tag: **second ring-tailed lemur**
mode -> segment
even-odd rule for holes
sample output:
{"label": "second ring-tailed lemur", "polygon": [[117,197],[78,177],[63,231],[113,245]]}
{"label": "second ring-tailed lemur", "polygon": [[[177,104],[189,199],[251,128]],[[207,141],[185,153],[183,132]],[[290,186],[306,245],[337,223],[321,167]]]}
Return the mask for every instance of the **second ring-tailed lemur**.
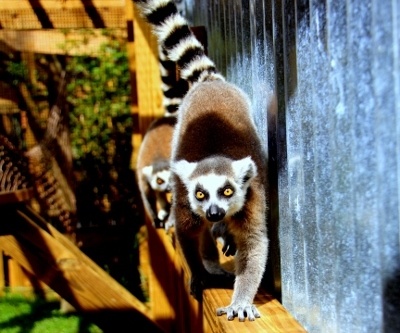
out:
{"label": "second ring-tailed lemur", "polygon": [[164,49],[159,46],[159,64],[161,80],[161,89],[163,93],[163,101],[164,113],[163,117],[154,120],[146,131],[139,149],[136,167],[136,172],[138,184],[145,212],[148,217],[154,226],[169,229],[173,223],[167,223],[170,211],[170,167],[171,145],[173,130],[176,123],[176,112],[182,100],[188,89],[188,82],[177,77],[176,63],[166,58]]}
{"label": "second ring-tailed lemur", "polygon": [[185,19],[178,12],[173,0],[135,0],[137,7],[152,26],[160,44],[165,50],[169,59],[176,62],[180,69],[181,78],[187,80],[191,85],[178,110],[178,116],[173,135],[171,160],[172,176],[172,205],[170,218],[174,219],[177,238],[191,272],[191,291],[197,298],[201,298],[201,290],[226,273],[219,265],[219,258],[217,249],[209,228],[215,223],[223,223],[233,237],[237,250],[235,257],[235,279],[233,295],[230,304],[217,309],[217,315],[227,314],[228,321],[238,316],[240,321],[245,321],[245,314],[250,321],[261,315],[252,303],[264,273],[267,259],[268,245],[266,222],[267,201],[266,196],[266,157],[251,114],[249,98],[241,89],[227,82],[223,76],[217,72],[215,64],[205,55],[203,47],[191,32]]}

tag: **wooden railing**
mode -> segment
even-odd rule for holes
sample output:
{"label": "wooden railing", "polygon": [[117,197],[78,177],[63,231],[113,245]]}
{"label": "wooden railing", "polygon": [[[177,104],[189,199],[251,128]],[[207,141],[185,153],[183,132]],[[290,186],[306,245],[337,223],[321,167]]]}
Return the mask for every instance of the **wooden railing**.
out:
{"label": "wooden railing", "polygon": [[68,301],[75,309],[79,310],[106,332],[121,332],[126,330],[130,331],[139,325],[144,331],[153,333],[164,332],[152,319],[146,306],[103,270],[93,261],[82,252],[67,238],[59,232],[39,215],[22,202],[2,204],[2,196],[0,196],[0,212],[2,219],[0,226],[0,253],[3,252],[10,256],[27,271],[46,284],[64,299]]}
{"label": "wooden railing", "polygon": [[[188,294],[189,270],[184,260],[174,236],[173,232],[167,233],[162,229],[155,229],[152,225],[148,224],[146,229],[142,229],[141,256],[141,263],[142,271],[147,281],[147,288],[149,292],[149,306],[153,320],[159,324],[166,332],[217,333],[231,332],[242,333],[269,332],[306,332],[303,328],[282,305],[277,299],[260,289],[255,299],[255,303],[262,317],[252,322],[239,322],[237,317],[232,321],[228,321],[226,316],[216,316],[216,308],[224,305],[229,304],[233,289],[208,289],[203,292],[203,300],[201,304]],[[221,255],[221,261],[225,268],[234,266],[232,260]]]}

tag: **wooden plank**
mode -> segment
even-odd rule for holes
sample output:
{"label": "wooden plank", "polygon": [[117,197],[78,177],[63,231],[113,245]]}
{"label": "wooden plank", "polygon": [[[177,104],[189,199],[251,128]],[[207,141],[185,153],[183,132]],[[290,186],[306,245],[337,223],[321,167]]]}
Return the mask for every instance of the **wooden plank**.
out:
{"label": "wooden plank", "polygon": [[[142,274],[146,277],[149,300],[149,307],[152,314],[152,318],[167,332],[176,332],[176,318],[178,314],[176,313],[174,275],[173,253],[167,250],[168,242],[164,241],[165,247],[160,242],[164,235],[160,234],[153,228],[147,232],[147,228],[143,227],[142,233],[145,237],[140,244],[140,265]],[[164,249],[158,252],[160,246]],[[156,254],[152,249],[157,248]],[[168,261],[168,265],[164,264]],[[164,272],[158,270],[164,270]]]}
{"label": "wooden plank", "polygon": [[206,321],[211,332],[249,333],[256,332],[287,333],[306,333],[306,331],[284,308],[278,301],[271,296],[261,291],[256,296],[254,302],[262,317],[251,322],[247,320],[240,323],[236,317],[232,322],[227,320],[226,316],[216,316],[216,308],[230,303],[231,297],[233,290],[227,289],[208,289],[203,292],[204,316]]}
{"label": "wooden plank", "polygon": [[[260,332],[283,333],[305,333],[306,331],[283,306],[280,302],[260,288],[255,298],[254,302],[262,317],[252,321],[239,322],[238,317],[229,322],[225,316],[216,316],[216,308],[230,304],[233,288],[206,289],[203,293],[203,302],[199,304],[188,292],[188,284],[190,271],[184,259],[179,246],[174,237],[173,231],[167,235],[163,229],[156,229],[147,222],[148,238],[148,248],[150,252],[153,278],[149,279],[150,288],[157,288],[161,285],[164,291],[172,288],[165,282],[172,278],[176,287],[176,301],[169,300],[176,308],[176,328],[173,332],[220,333],[245,333]],[[226,257],[221,254],[220,260],[223,267],[228,270],[233,271],[234,267],[233,257]],[[161,297],[154,291],[151,295],[158,306],[164,306],[159,301]],[[218,244],[220,251],[222,245]],[[166,254],[168,259],[164,258]]]}
{"label": "wooden plank", "polygon": [[[226,332],[233,333],[247,333],[260,332],[283,333],[306,333],[306,331],[292,316],[282,305],[280,302],[264,291],[260,288],[254,300],[254,303],[262,316],[251,323],[250,321],[240,322],[237,317],[232,321],[227,320],[226,315],[220,316],[216,316],[216,308],[230,304],[233,289],[225,288],[204,289],[203,294],[202,310],[198,309],[203,316],[203,330],[207,333],[222,333]],[[221,264],[227,271],[233,271],[234,267],[233,257],[226,257],[222,255],[221,244],[218,243]],[[190,275],[190,271],[181,253],[181,263],[187,279]]]}
{"label": "wooden plank", "polygon": [[58,0],[1,0],[0,5],[0,27],[3,29],[30,29],[53,28],[125,28],[125,23],[123,19],[124,15],[125,1],[121,0],[68,0],[64,1]]}
{"label": "wooden plank", "polygon": [[56,9],[61,10],[79,8],[83,8],[86,6],[93,6],[97,8],[120,8],[125,6],[125,0],[33,0],[1,0],[0,5],[0,10],[16,10],[21,9],[42,8],[45,10]]}
{"label": "wooden plank", "polygon": [[[233,289],[218,288],[220,289],[206,289],[203,293],[203,307],[204,319],[209,332],[251,333],[256,332],[287,333],[307,333],[304,329],[291,315],[282,305],[280,302],[267,293],[261,287],[255,298],[254,303],[262,316],[251,323],[250,321],[240,322],[237,317],[232,321],[228,321],[226,315],[216,316],[216,308],[230,304],[233,291]],[[218,244],[220,254],[220,262],[226,270],[234,272],[234,261],[233,257],[227,257],[222,254],[221,243]]]}
{"label": "wooden plank", "polygon": [[[73,242],[58,231],[54,226],[47,222],[40,216],[31,209],[28,208],[30,214],[35,216],[35,220],[40,224],[53,236],[56,241],[67,249],[86,266],[93,270],[97,274],[104,280],[109,280],[110,276],[93,261],[82,252],[76,246]],[[130,295],[124,287],[117,283],[113,283],[113,288],[119,293],[125,297],[128,297],[129,301],[134,303],[134,306],[149,315],[148,309],[145,305],[135,298]]]}
{"label": "wooden plank", "polygon": [[[56,30],[0,30],[0,51],[7,52],[13,51],[26,52],[45,54],[77,55],[96,56],[100,46],[108,41],[109,37],[103,35],[101,29],[93,29],[90,33],[77,30],[73,30],[63,31],[58,29]],[[119,36],[126,37],[126,29],[112,29]]]}
{"label": "wooden plank", "polygon": [[142,323],[150,332],[162,332],[159,326],[155,324],[147,314],[147,308],[129,292],[103,271],[92,261],[77,249],[75,249],[73,244],[59,233],[56,238],[63,237],[62,241],[56,239],[35,224],[23,212],[19,211],[6,217],[9,223],[4,224],[3,234],[0,238],[0,248],[15,259],[24,268],[42,280],[77,309],[91,315],[101,327],[118,329],[124,327],[132,328]]}
{"label": "wooden plank", "polygon": [[29,188],[27,189],[23,189],[14,191],[4,192],[0,192],[0,205],[8,204],[13,203],[27,201],[33,198],[34,194],[33,188]]}
{"label": "wooden plank", "polygon": [[176,244],[175,248],[177,253],[177,263],[181,268],[181,274],[177,282],[180,283],[179,296],[181,299],[179,313],[186,313],[186,320],[182,323],[185,327],[189,327],[189,330],[183,330],[183,332],[189,331],[195,333],[202,333],[206,332],[203,322],[203,309],[204,305],[202,302],[198,302],[189,292],[190,275],[190,271],[184,259],[183,254],[178,242],[176,240]]}
{"label": "wooden plank", "polygon": [[151,30],[150,25],[141,18],[138,12],[134,9],[134,35],[135,45],[136,79],[138,98],[139,118],[140,133],[144,134],[151,122],[165,113],[162,104],[161,79],[160,75],[158,55],[158,45],[154,35]]}
{"label": "wooden plank", "polygon": [[[154,320],[158,322],[167,332],[180,333],[204,333],[203,328],[202,305],[193,298],[188,292],[188,283],[187,276],[183,270],[182,259],[175,247],[176,241],[173,233],[166,233],[164,229],[155,229],[147,220],[147,248],[149,257],[145,259],[151,264],[151,269],[147,270],[144,266],[144,271],[147,272],[150,293],[150,307],[154,314]],[[142,249],[147,249],[143,244]]]}
{"label": "wooden plank", "polygon": [[10,286],[16,286],[25,287],[29,285],[29,280],[27,280],[26,276],[22,270],[21,266],[12,258],[11,257],[8,261],[9,277],[9,282]]}
{"label": "wooden plank", "polygon": [[15,259],[9,258],[8,262],[9,281],[9,285],[7,290],[13,293],[17,293],[22,294],[28,296],[35,295],[39,295],[44,296],[52,292],[50,288],[44,283],[38,279],[32,274],[28,271],[23,268]]}
{"label": "wooden plank", "polygon": [[4,291],[5,291],[6,284],[5,278],[6,280],[5,271],[5,264],[4,255],[3,251],[0,250],[0,296],[2,296]]}
{"label": "wooden plank", "polygon": [[130,165],[135,170],[136,166],[137,157],[142,138],[142,134],[140,133],[139,120],[138,95],[137,80],[136,73],[136,53],[135,55],[136,48],[135,44],[134,21],[134,6],[133,1],[126,1],[125,8],[125,15],[127,31],[127,44],[126,42],[128,60],[129,66],[131,89],[131,110],[133,125],[133,132],[131,140],[132,147],[133,147],[132,151]]}
{"label": "wooden plank", "polygon": [[[132,85],[136,92],[138,116],[133,118],[136,123],[134,125],[135,130],[132,138],[133,152],[131,159],[132,168],[136,166],[137,156],[141,142],[142,136],[146,131],[151,122],[165,113],[162,104],[161,77],[160,76],[158,56],[158,48],[157,41],[151,30],[150,25],[142,19],[140,15],[135,9],[132,1],[127,1],[126,6],[126,14],[128,29],[132,23],[134,35],[130,38],[128,33],[128,55],[130,63],[134,63],[134,67],[130,66],[132,78]],[[134,44],[130,44],[134,39]]]}

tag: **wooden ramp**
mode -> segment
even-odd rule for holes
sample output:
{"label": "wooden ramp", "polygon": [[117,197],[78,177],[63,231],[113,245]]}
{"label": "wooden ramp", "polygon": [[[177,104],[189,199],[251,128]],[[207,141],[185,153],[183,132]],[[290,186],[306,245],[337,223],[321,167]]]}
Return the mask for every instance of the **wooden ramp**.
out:
{"label": "wooden ramp", "polygon": [[64,236],[32,210],[22,203],[10,203],[9,199],[7,204],[0,205],[0,250],[9,255],[28,271],[44,282],[62,297],[106,332],[131,332],[140,327],[143,332],[157,333],[164,332],[151,318],[147,307],[111,277]]}

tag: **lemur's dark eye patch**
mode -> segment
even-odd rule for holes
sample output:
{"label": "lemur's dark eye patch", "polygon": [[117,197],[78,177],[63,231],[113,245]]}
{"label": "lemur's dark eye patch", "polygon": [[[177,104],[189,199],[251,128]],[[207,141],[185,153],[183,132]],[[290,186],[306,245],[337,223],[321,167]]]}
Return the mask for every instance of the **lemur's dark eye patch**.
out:
{"label": "lemur's dark eye patch", "polygon": [[200,186],[197,186],[195,190],[195,196],[198,201],[202,201],[208,198],[209,195],[207,191]]}
{"label": "lemur's dark eye patch", "polygon": [[165,181],[162,179],[158,177],[156,180],[156,181],[158,185],[162,185]]}
{"label": "lemur's dark eye patch", "polygon": [[227,187],[223,190],[223,194],[225,197],[229,197],[232,196],[234,192],[232,188],[228,187]]}
{"label": "lemur's dark eye patch", "polygon": [[223,186],[223,187],[218,190],[218,194],[223,197],[228,198],[232,196],[235,192],[235,190],[233,186],[231,184],[227,183]]}
{"label": "lemur's dark eye patch", "polygon": [[201,201],[205,198],[205,196],[204,192],[200,191],[196,191],[196,198]]}

